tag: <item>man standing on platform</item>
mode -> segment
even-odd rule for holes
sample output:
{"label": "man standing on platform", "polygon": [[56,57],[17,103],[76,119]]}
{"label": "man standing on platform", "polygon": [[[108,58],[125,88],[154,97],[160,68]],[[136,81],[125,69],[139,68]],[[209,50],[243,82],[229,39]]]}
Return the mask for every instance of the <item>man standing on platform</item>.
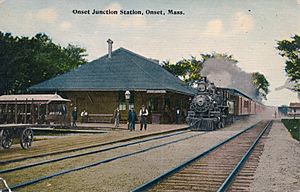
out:
{"label": "man standing on platform", "polygon": [[148,111],[143,104],[142,107],[139,113],[140,119],[141,117],[140,121],[141,125],[140,130],[142,131],[144,125],[144,127],[145,131],[147,128],[147,121]]}
{"label": "man standing on platform", "polygon": [[63,118],[63,125],[66,125],[67,121],[66,123],[67,111],[67,109],[65,104],[63,104],[61,110],[61,111]]}
{"label": "man standing on platform", "polygon": [[135,113],[134,108],[133,108],[129,110],[128,115],[128,126],[130,131],[135,131],[135,122],[137,118],[136,115],[136,111]]}
{"label": "man standing on platform", "polygon": [[77,125],[76,126],[77,116],[77,107],[74,107],[73,111],[72,112],[72,127],[76,127]]}
{"label": "man standing on platform", "polygon": [[120,112],[119,107],[117,107],[114,112],[114,120],[115,128],[118,128],[119,126],[120,116]]}

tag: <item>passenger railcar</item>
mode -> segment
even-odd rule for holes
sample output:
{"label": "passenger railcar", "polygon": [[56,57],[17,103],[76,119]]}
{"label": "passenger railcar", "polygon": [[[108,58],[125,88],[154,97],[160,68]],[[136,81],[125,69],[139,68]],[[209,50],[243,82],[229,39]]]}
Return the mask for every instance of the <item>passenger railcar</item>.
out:
{"label": "passenger railcar", "polygon": [[260,113],[263,111],[264,105],[238,90],[230,88],[226,88],[216,87],[213,83],[208,81],[206,77],[203,77],[197,84],[197,95],[193,99],[190,105],[190,110],[188,111],[187,122],[192,128],[194,130],[213,130],[224,127],[227,123],[228,124],[232,123],[235,119],[243,117]]}

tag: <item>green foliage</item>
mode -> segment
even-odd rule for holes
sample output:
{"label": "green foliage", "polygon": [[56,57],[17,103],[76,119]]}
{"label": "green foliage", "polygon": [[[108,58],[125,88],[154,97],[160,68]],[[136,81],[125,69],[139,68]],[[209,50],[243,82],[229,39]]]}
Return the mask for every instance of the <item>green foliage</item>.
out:
{"label": "green foliage", "polygon": [[170,60],[164,61],[163,60],[162,66],[171,73],[180,78],[185,82],[191,84],[196,81],[200,79],[201,77],[200,73],[203,67],[204,62],[208,59],[210,58],[221,57],[226,57],[236,62],[238,61],[234,60],[232,55],[222,54],[217,53],[213,53],[211,54],[200,54],[201,58],[202,59],[198,59],[194,56],[190,56],[192,57],[190,59],[186,59],[184,58],[174,64],[169,61]]}
{"label": "green foliage", "polygon": [[200,79],[200,72],[202,68],[203,63],[201,60],[197,60],[195,56],[194,58],[193,56],[189,59],[183,59],[179,61],[175,64],[172,64],[169,60],[163,62],[163,68],[164,68],[176,76],[181,78],[184,81],[188,83],[191,83],[195,81],[196,80]]}
{"label": "green foliage", "polygon": [[262,98],[267,99],[266,96],[269,92],[268,86],[269,88],[269,83],[263,74],[262,74],[258,72],[254,72],[256,73],[252,73],[252,82],[253,84],[256,88],[259,96],[264,97]]}
{"label": "green foliage", "polygon": [[299,132],[300,126],[300,119],[282,119],[282,121],[285,126],[288,130],[294,139],[298,140],[299,142],[300,136],[299,138],[300,134],[300,130]]}
{"label": "green foliage", "polygon": [[[238,61],[234,59],[232,55],[216,53],[214,52],[211,54],[200,54],[201,58],[202,59],[198,59],[192,55],[190,59],[187,59],[183,58],[183,59],[174,64],[169,61],[170,60],[164,61],[163,60],[162,66],[167,70],[187,83],[192,84],[196,81],[200,79],[201,77],[200,73],[203,68],[203,65],[206,60],[212,58],[220,58],[220,57],[229,59],[229,60],[234,62],[237,63]],[[252,74],[253,82],[252,82],[257,89],[257,94],[265,99],[266,99],[266,96],[269,92],[269,83],[263,74],[258,73],[260,72],[256,72]]]}
{"label": "green foliage", "polygon": [[27,88],[33,85],[75,68],[78,66],[86,63],[86,50],[84,49],[70,44],[66,47],[62,47],[52,42],[52,40],[45,34],[38,33],[33,38],[25,37],[21,37],[13,36],[9,33],[2,33],[0,30],[0,94],[9,94],[26,92]]}
{"label": "green foliage", "polygon": [[277,48],[280,52],[279,54],[286,59],[286,63],[285,70],[288,76],[289,77],[292,79],[290,80],[296,83],[295,88],[296,91],[300,91],[300,43],[300,36],[298,35],[294,35],[291,39],[293,40],[282,40],[277,42]]}

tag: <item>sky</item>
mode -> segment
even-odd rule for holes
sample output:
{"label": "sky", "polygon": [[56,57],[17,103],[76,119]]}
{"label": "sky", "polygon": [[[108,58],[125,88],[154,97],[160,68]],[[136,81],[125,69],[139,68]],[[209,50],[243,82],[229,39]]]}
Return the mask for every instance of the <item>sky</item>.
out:
{"label": "sky", "polygon": [[[117,1],[105,0],[42,0],[0,0],[0,31],[9,32],[13,35],[26,36],[33,36],[37,33],[42,32],[50,36],[55,43],[65,46],[69,43],[77,45],[86,49],[88,54],[87,60],[91,61],[100,57],[107,53],[107,38],[114,40],[113,49],[123,47],[144,56],[162,61],[169,60],[174,63],[183,58],[188,58],[193,55],[200,59],[200,53],[210,53],[214,52],[231,54],[238,62],[238,67],[247,72],[259,72],[264,74],[269,81],[271,91],[265,104],[270,105],[280,105],[298,101],[296,93],[286,89],[274,90],[285,83],[287,77],[284,70],[285,60],[279,56],[275,47],[278,40],[288,39],[295,34],[300,34],[300,0],[200,0],[173,1],[161,0],[121,0]],[[94,10],[141,10],[145,15],[108,15],[74,14],[73,10]],[[183,11],[184,15],[167,15],[168,9]],[[166,15],[147,15],[146,10],[158,11],[162,10]]]}

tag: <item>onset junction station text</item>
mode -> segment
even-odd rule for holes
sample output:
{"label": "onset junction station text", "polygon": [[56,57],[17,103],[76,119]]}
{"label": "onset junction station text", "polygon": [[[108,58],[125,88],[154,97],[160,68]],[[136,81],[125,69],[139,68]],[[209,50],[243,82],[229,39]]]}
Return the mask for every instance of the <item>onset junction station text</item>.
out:
{"label": "onset junction station text", "polygon": [[180,10],[166,9],[168,10],[152,10],[148,9],[141,11],[143,10],[133,10],[135,9],[129,10],[123,10],[125,9],[118,10],[104,9],[106,10],[96,9],[73,9],[72,12],[73,14],[82,15],[145,15],[183,15],[185,14],[184,11]]}

